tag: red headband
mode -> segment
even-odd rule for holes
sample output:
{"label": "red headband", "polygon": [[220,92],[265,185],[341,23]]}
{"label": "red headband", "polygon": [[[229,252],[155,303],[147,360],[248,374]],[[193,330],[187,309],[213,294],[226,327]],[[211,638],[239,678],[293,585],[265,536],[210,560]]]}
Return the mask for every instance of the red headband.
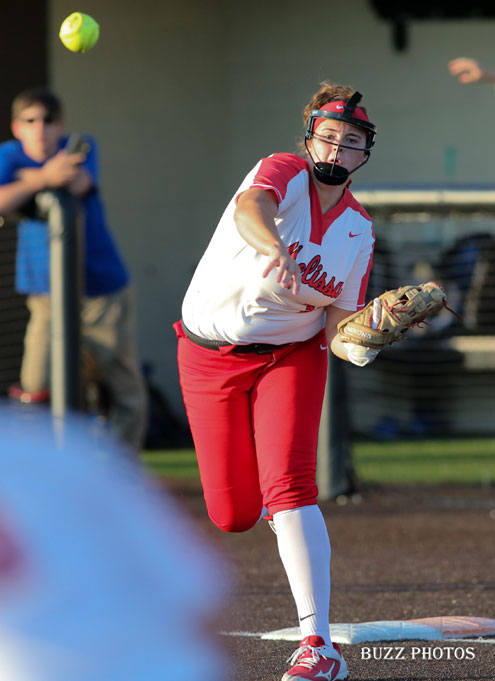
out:
{"label": "red headband", "polygon": [[[319,110],[332,112],[342,114],[344,111],[347,102],[343,101],[332,101],[320,107],[319,106]],[[356,107],[354,111],[351,115],[355,118],[368,122],[370,121],[364,109],[360,107]],[[329,120],[324,118],[316,118],[314,126],[314,130],[325,120]]]}

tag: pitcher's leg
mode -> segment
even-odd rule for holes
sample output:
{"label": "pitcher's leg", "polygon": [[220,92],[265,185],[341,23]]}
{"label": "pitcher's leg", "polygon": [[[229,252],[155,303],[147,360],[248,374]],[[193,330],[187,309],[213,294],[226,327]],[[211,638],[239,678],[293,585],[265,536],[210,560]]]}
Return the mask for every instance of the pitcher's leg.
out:
{"label": "pitcher's leg", "polygon": [[262,504],[252,426],[251,411],[248,386],[250,378],[241,375],[234,381],[228,381],[229,372],[234,376],[236,358],[222,357],[218,352],[199,347],[184,338],[179,338],[178,357],[180,380],[184,401],[196,451],[206,505],[210,519],[222,530],[239,532],[247,530],[257,522],[261,514]]}
{"label": "pitcher's leg", "polygon": [[318,635],[330,645],[329,618],[330,588],[330,543],[324,519],[316,503],[317,494],[316,477],[316,455],[319,425],[327,374],[327,351],[324,337],[319,336],[295,348],[293,352],[275,362],[272,368],[261,377],[253,394],[256,442],[264,501],[272,515],[280,554],[297,608],[303,638],[309,635]]}
{"label": "pitcher's leg", "polygon": [[316,457],[319,427],[327,374],[328,361],[327,350],[322,350],[320,346],[326,346],[323,336],[319,334],[315,338],[296,346],[294,350],[277,358],[269,370],[262,374],[252,392],[253,414],[261,487],[265,504],[271,513],[316,503],[317,494],[316,477]]}
{"label": "pitcher's leg", "polygon": [[311,635],[321,636],[328,644],[330,640],[329,619],[330,589],[330,561],[331,553],[329,537],[324,519],[318,506],[314,505],[275,513],[273,519],[279,553],[287,575],[298,613],[301,638]]}

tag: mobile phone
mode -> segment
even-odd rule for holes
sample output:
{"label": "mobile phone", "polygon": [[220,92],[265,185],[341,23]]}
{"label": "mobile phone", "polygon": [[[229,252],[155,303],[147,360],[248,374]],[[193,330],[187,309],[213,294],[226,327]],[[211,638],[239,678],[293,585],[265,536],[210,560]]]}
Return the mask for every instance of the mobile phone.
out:
{"label": "mobile phone", "polygon": [[89,143],[82,138],[79,134],[72,134],[69,138],[68,142],[65,148],[66,152],[70,154],[82,153],[87,154],[90,148]]}

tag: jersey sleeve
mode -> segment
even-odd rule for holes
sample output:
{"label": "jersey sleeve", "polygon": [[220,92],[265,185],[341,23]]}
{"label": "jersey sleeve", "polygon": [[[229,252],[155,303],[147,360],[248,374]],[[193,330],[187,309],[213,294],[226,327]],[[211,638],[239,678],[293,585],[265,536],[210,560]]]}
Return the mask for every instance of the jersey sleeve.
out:
{"label": "jersey sleeve", "polygon": [[276,153],[259,161],[246,177],[233,198],[236,202],[241,194],[251,188],[259,188],[271,192],[278,205],[278,215],[282,214],[289,206],[299,198],[302,192],[307,192],[308,179],[307,166],[305,162],[301,157],[288,153]]}
{"label": "jersey sleeve", "polygon": [[280,204],[286,199],[289,185],[293,179],[299,175],[302,171],[306,171],[306,165],[302,158],[295,155],[279,153],[263,159],[262,160],[253,179],[251,186],[273,191],[277,198],[277,202]]}

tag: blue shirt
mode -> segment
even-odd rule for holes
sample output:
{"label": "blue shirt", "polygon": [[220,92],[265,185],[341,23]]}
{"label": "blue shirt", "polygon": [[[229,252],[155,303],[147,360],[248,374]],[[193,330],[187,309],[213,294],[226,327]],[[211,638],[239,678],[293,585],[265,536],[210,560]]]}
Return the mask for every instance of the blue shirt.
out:
{"label": "blue shirt", "polygon": [[[93,137],[84,136],[90,147],[83,165],[92,177],[94,186],[82,200],[84,219],[84,251],[85,295],[92,297],[111,294],[123,288],[129,282],[129,275],[106,221],[104,208],[97,189],[99,176],[97,144]],[[18,226],[18,239],[16,261],[16,288],[19,293],[28,294],[42,294],[49,293],[50,288],[48,227],[46,222],[23,217]],[[15,181],[17,170],[24,168],[38,168],[43,165],[25,154],[19,140],[12,140],[0,144],[0,186]],[[64,148],[69,140],[65,135],[61,141],[60,148]]]}

